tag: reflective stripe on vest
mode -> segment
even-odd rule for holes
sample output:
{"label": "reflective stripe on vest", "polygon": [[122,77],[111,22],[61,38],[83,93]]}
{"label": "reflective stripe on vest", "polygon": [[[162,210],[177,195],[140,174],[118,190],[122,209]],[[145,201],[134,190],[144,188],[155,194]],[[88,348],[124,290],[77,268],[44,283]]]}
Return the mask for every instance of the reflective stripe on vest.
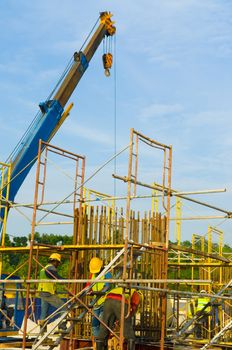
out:
{"label": "reflective stripe on vest", "polygon": [[[56,284],[51,282],[52,283],[44,282],[39,282],[38,291],[41,292],[48,292],[52,294],[55,294],[56,290]],[[49,264],[45,266],[45,268],[40,271],[40,274],[39,279],[49,279],[45,271],[49,266],[54,266],[51,264]]]}
{"label": "reflective stripe on vest", "polygon": [[[118,295],[122,295],[123,293],[123,289],[122,287],[118,287],[118,288],[111,289],[107,294],[111,294],[111,298],[112,298],[112,294]],[[131,289],[130,294],[126,293],[124,295],[126,300],[129,299],[130,295],[134,295],[133,294],[135,290],[136,289]],[[107,295],[106,296],[107,298]]]}
{"label": "reflective stripe on vest", "polygon": [[[198,302],[197,306],[196,311],[201,311],[206,304],[210,301],[210,299],[205,297],[206,298],[198,298]],[[208,306],[205,310],[205,311],[209,311],[210,307]]]}

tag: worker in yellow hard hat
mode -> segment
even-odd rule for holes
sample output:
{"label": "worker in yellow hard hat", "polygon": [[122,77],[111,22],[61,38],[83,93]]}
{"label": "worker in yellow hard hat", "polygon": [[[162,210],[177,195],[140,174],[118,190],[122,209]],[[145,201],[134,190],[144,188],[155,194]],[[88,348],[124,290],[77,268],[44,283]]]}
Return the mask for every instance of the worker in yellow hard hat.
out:
{"label": "worker in yellow hard hat", "polygon": [[[110,284],[108,283],[103,282],[99,282],[95,284],[94,284],[90,293],[88,294],[92,294],[99,297],[95,303],[93,308],[93,312],[97,317],[101,318],[103,311],[103,304],[104,306],[105,297],[104,293],[110,289]],[[90,261],[89,265],[90,275],[89,279],[90,279],[94,280],[102,270],[103,268],[103,260],[97,257],[93,257]],[[98,335],[100,326],[100,322],[96,317],[92,317],[92,333],[93,337],[99,336]],[[111,273],[107,272],[101,279],[111,279],[112,277]],[[87,286],[90,285],[90,281],[87,285]]]}
{"label": "worker in yellow hard hat", "polygon": [[132,319],[136,312],[143,299],[143,295],[141,291],[135,289],[131,289],[126,293],[122,287],[117,287],[112,289],[107,293],[104,305],[104,309],[102,317],[103,324],[101,323],[98,337],[96,339],[96,350],[103,350],[107,349],[107,341],[109,334],[109,330],[104,324],[111,328],[117,320],[120,325],[121,317],[121,308],[122,296],[123,294],[125,299],[124,330],[124,336],[128,344],[127,349],[130,350],[135,350],[135,334],[133,328],[133,324]]}
{"label": "worker in yellow hard hat", "polygon": [[[46,327],[44,327],[45,320],[48,315],[49,307],[50,305],[56,308],[60,308],[64,303],[56,294],[56,283],[48,282],[44,282],[40,281],[38,288],[39,293],[40,291],[41,305],[41,313],[39,323],[40,327],[46,330]],[[59,279],[63,279],[63,277],[59,275],[57,269],[61,262],[61,255],[57,253],[52,253],[49,258],[48,264],[40,271],[40,277],[39,275],[40,280],[45,280],[50,279],[54,280]],[[66,330],[66,322],[64,322],[59,325],[59,329]],[[61,313],[65,311],[64,308]]]}

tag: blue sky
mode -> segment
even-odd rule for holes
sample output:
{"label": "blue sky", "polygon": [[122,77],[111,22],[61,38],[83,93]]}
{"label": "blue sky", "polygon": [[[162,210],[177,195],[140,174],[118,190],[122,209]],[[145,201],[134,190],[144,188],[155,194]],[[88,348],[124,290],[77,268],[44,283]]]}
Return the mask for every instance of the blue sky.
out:
{"label": "blue sky", "polygon": [[[72,113],[53,140],[53,144],[79,154],[85,154],[87,158],[87,177],[114,154],[115,114],[116,118],[116,146],[118,151],[129,143],[129,129],[133,128],[158,141],[173,146],[173,168],[172,187],[181,191],[227,188],[227,193],[193,197],[231,211],[232,187],[231,164],[232,132],[231,111],[232,5],[230,0],[203,0],[103,1],[86,1],[82,3],[72,0],[61,1],[55,0],[32,2],[21,0],[9,0],[0,2],[1,45],[0,56],[0,69],[1,137],[0,160],[5,161],[37,112],[38,103],[46,99],[72,56],[81,46],[96,20],[100,11],[112,11],[117,29],[114,51],[115,66],[109,79],[104,76],[101,60],[102,46],[96,53],[89,67],[70,100],[74,102]],[[183,224],[182,239],[190,239],[192,233],[204,234],[209,224],[224,231],[225,242],[231,243],[231,222],[227,220],[205,220]],[[110,177],[114,170],[113,163],[88,185],[103,192],[113,193],[114,183]],[[34,169],[15,200],[33,202],[34,182]],[[20,217],[10,214],[8,230],[13,236],[29,233]],[[189,208],[189,202],[186,207],[188,215],[220,215],[220,213],[197,206]],[[151,155],[144,151],[141,155],[143,162],[143,174],[153,174]],[[127,175],[127,155],[117,158],[117,174]],[[125,194],[125,188],[117,183],[117,195]],[[141,211],[144,204],[139,204]]]}

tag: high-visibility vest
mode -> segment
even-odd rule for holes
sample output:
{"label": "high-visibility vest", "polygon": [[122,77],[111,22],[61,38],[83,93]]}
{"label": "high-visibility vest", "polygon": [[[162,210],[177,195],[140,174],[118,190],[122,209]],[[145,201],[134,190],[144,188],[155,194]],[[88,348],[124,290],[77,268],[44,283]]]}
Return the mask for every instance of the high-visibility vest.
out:
{"label": "high-visibility vest", "polygon": [[[121,287],[116,287],[118,288],[111,289],[106,295],[106,297],[109,297],[113,299],[113,295],[115,295],[116,296],[115,299],[121,300],[120,299],[122,298],[117,298],[117,297],[118,296],[122,296],[123,292],[123,288]],[[125,298],[126,302],[132,295],[133,297],[133,295],[136,290],[131,288],[130,293],[124,293]]]}
{"label": "high-visibility vest", "polygon": [[[98,282],[93,285],[92,290],[95,292],[101,291],[105,286],[105,282]],[[98,299],[98,300],[95,304],[95,306],[99,306],[103,304],[105,300],[106,296],[106,294],[102,296],[100,297],[102,298]],[[92,274],[91,279],[94,280],[98,275],[99,274]],[[100,278],[101,279],[103,280],[106,279],[107,275],[105,275]]]}
{"label": "high-visibility vest", "polygon": [[[121,287],[117,287],[112,289],[107,293],[106,297],[107,296],[110,294],[119,295],[121,295],[122,297],[123,292],[123,288]],[[131,294],[125,293],[124,295],[126,300],[127,299],[128,299],[130,295]]]}
{"label": "high-visibility vest", "polygon": [[[45,282],[39,282],[38,289],[39,292],[49,292],[51,294],[55,294],[56,292],[56,283],[49,282],[51,283]],[[40,272],[39,280],[40,279],[49,279],[45,271],[49,266],[54,266],[51,264],[47,264]]]}
{"label": "high-visibility vest", "polygon": [[[197,302],[196,312],[201,311],[203,308],[210,300],[208,297],[201,297],[203,298],[199,298],[198,297]],[[204,311],[208,312],[210,310],[210,306],[208,306]]]}
{"label": "high-visibility vest", "polygon": [[[129,298],[131,298],[130,300],[130,304],[131,308],[133,311],[137,309],[140,302],[142,298],[142,296],[141,292],[136,290],[137,289],[131,289],[129,293],[124,293],[125,298],[125,302],[127,303],[129,302]],[[106,298],[117,300],[121,300],[122,299],[123,289],[122,287],[118,287],[111,290],[107,293]]]}

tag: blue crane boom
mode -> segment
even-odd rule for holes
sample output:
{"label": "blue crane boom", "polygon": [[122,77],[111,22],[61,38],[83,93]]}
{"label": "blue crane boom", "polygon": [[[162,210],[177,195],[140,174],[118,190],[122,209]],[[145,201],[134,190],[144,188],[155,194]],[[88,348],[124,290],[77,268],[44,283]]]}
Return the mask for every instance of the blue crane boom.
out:
{"label": "blue crane boom", "polygon": [[[9,193],[9,201],[13,202],[17,193],[37,158],[39,140],[41,139],[46,142],[49,142],[62,123],[64,110],[65,106],[78,83],[88,67],[89,63],[101,42],[105,37],[114,36],[116,29],[111,20],[112,13],[106,12],[102,12],[99,17],[100,22],[97,28],[85,46],[83,51],[75,52],[73,58],[71,65],[67,72],[59,83],[59,84],[46,101],[39,104],[40,110],[24,135],[8,159],[6,163],[11,163],[12,165],[11,179]],[[4,216],[4,210],[0,209],[0,230],[2,225],[2,221]],[[2,192],[1,190],[3,202],[4,200],[4,190]]]}

